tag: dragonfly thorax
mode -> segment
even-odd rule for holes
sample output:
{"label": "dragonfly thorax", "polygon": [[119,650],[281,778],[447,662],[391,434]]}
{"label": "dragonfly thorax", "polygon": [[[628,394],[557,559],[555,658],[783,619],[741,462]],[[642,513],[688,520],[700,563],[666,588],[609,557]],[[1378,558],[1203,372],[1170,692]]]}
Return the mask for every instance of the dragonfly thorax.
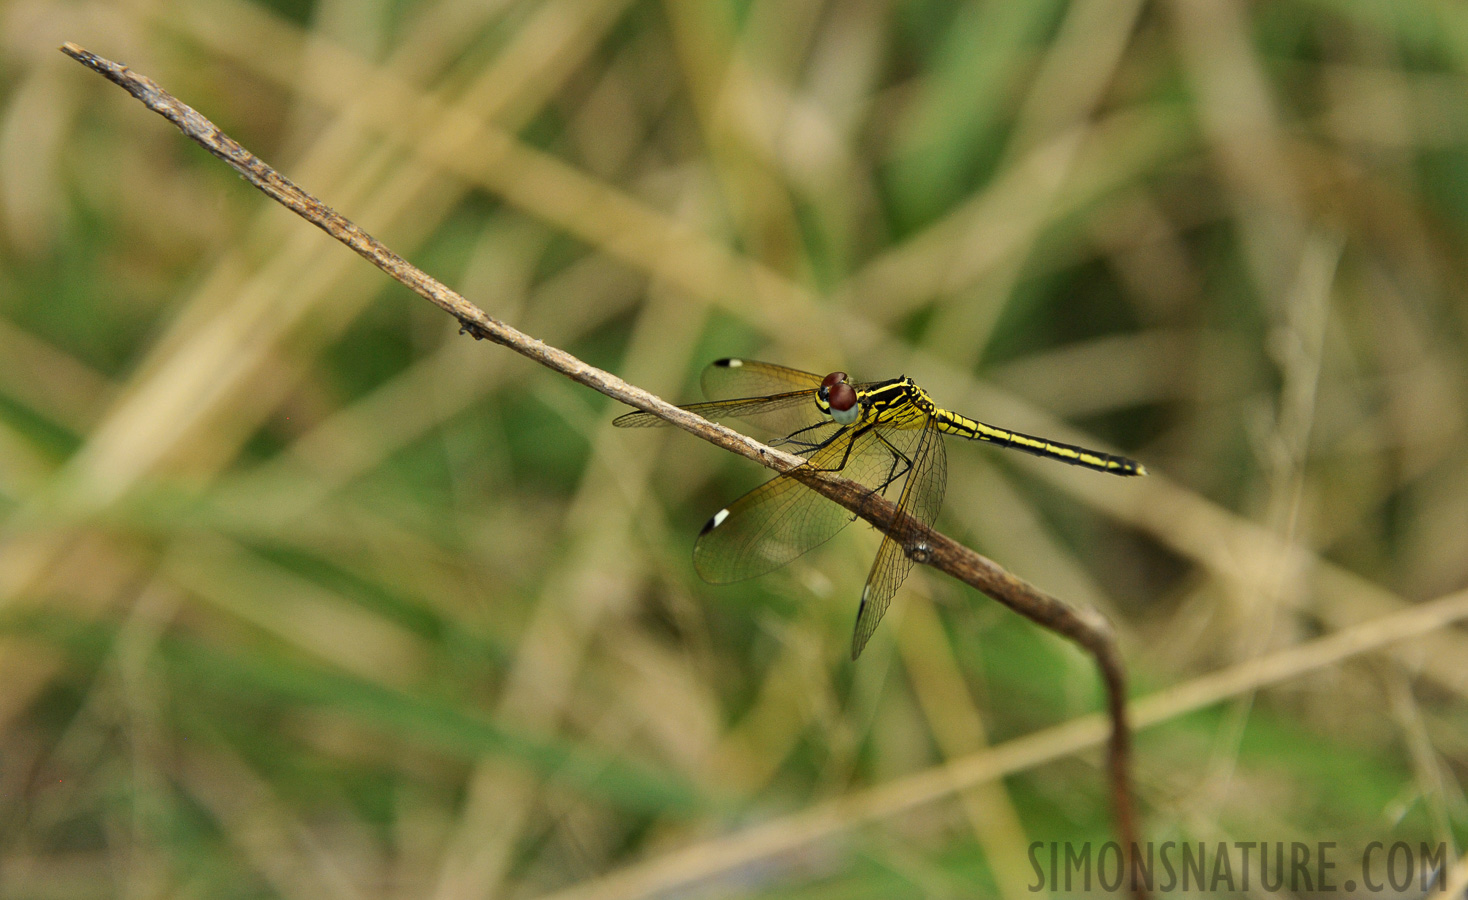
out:
{"label": "dragonfly thorax", "polygon": [[864,386],[860,392],[860,402],[869,425],[886,426],[905,430],[922,428],[936,411],[936,407],[927,394],[908,377],[904,376],[891,380]]}

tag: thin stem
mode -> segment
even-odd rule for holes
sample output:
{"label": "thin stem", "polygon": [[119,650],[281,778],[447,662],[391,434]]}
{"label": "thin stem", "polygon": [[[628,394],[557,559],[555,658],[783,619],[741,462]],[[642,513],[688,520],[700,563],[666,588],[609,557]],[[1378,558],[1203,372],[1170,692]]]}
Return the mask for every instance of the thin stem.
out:
{"label": "thin stem", "polygon": [[[780,472],[790,472],[804,484],[902,541],[909,557],[964,582],[1030,620],[1077,643],[1095,658],[1105,687],[1112,734],[1108,749],[1108,767],[1116,829],[1123,847],[1130,848],[1139,842],[1129,783],[1130,753],[1125,669],[1110,624],[1096,612],[1076,609],[1030,585],[991,561],[899,511],[894,504],[864,486],[832,474],[802,469],[804,461],[681,409],[567,353],[534,338],[493,317],[400,256],[312,195],[306,193],[148,78],[68,42],[60,50],[128,91],[146,106],[170,120],[194,141],[241,173],[250,183],[343,243],[401,283],[455,317],[467,333],[507,347],[605,395],[652,414],[703,439]],[[1144,897],[1146,892],[1133,880],[1134,895]]]}

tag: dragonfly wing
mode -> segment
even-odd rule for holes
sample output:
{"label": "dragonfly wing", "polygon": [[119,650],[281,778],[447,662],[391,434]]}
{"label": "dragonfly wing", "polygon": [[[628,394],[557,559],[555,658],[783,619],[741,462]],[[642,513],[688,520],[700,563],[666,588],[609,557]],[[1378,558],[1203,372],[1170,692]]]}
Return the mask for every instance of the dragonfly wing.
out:
{"label": "dragonfly wing", "polygon": [[[915,539],[910,527],[898,532],[900,539],[885,535],[864,589],[853,636],[851,658],[857,659],[885,613],[894,594],[910,572],[913,562],[906,551]],[[946,486],[946,453],[936,419],[930,417],[909,455],[913,462],[897,505],[913,519],[929,527],[933,524],[940,509]]]}
{"label": "dragonfly wing", "polygon": [[777,569],[831,538],[851,521],[851,516],[843,508],[819,495],[787,475],[781,475],[763,484],[713,516],[705,526],[694,546],[693,562],[696,570],[703,579],[712,583],[728,583],[752,578]]}
{"label": "dragonfly wing", "polygon": [[[769,363],[732,358],[717,360],[704,369],[702,383],[705,395],[715,401],[799,393],[808,398],[806,403],[768,409],[740,417],[755,427],[758,434],[782,438],[802,432],[796,439],[810,444],[810,430],[829,420],[816,404],[816,391],[822,383],[823,376]],[[836,429],[829,429],[827,435]]]}
{"label": "dragonfly wing", "polygon": [[[815,406],[815,391],[800,391],[770,396],[714,401],[679,406],[712,421],[728,419],[758,418],[784,414],[792,410],[808,407],[819,416],[819,409]],[[613,424],[618,427],[651,427],[668,425],[666,421],[650,413],[640,411],[619,416]]]}
{"label": "dragonfly wing", "polygon": [[[761,485],[715,515],[707,522],[694,548],[694,566],[702,578],[715,584],[746,580],[775,570],[828,540],[854,519],[850,512],[808,488],[786,473]],[[833,471],[873,489],[884,489],[904,466],[891,445],[878,437],[877,431],[846,427],[809,455],[807,465],[815,469]]]}
{"label": "dragonfly wing", "polygon": [[707,366],[702,374],[702,385],[706,396],[712,400],[721,400],[781,394],[798,391],[814,391],[820,387],[823,376],[770,363],[733,358],[717,360]]}
{"label": "dragonfly wing", "polygon": [[[710,402],[681,406],[713,421],[736,419],[748,421],[759,430],[779,438],[794,437],[790,443],[795,452],[801,452],[800,448],[812,449],[837,429],[816,404],[816,391],[824,380],[822,376],[768,363],[738,359],[720,359],[706,367],[703,377],[703,388]],[[617,418],[613,423],[620,427],[654,427],[668,424],[652,414],[637,411]],[[787,442],[777,439],[772,445],[779,446]]]}

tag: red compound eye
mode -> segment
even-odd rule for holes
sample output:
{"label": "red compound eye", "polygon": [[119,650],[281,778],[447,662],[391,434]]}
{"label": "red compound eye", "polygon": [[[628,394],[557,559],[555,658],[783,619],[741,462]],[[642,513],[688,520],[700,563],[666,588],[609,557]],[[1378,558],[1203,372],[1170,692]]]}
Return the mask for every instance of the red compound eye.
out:
{"label": "red compound eye", "polygon": [[838,371],[828,374],[822,381],[822,388],[829,389],[837,384],[847,382],[849,377],[845,372]]}
{"label": "red compound eye", "polygon": [[852,386],[842,381],[831,384],[827,393],[827,400],[832,409],[839,412],[845,412],[850,410],[857,404],[857,393]]}

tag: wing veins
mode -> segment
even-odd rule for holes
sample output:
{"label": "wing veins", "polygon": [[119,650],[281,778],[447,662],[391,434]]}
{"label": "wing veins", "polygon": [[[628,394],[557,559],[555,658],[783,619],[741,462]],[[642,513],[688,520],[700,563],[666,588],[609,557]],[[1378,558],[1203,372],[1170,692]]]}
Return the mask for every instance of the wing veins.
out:
{"label": "wing veins", "polygon": [[[852,640],[851,659],[857,659],[885,613],[892,598],[912,568],[913,560],[906,554],[914,536],[910,521],[900,520],[898,528],[899,539],[885,535],[864,588]],[[936,519],[946,486],[946,453],[936,419],[930,416],[911,455],[911,464],[897,505],[898,511],[930,527]]]}
{"label": "wing veins", "polygon": [[[692,412],[712,421],[733,418],[747,418],[782,411],[808,403],[814,407],[814,391],[806,390],[768,396],[703,402],[678,406],[681,409]],[[639,411],[620,416],[612,423],[618,427],[653,427],[670,425],[667,421],[649,412]]]}

